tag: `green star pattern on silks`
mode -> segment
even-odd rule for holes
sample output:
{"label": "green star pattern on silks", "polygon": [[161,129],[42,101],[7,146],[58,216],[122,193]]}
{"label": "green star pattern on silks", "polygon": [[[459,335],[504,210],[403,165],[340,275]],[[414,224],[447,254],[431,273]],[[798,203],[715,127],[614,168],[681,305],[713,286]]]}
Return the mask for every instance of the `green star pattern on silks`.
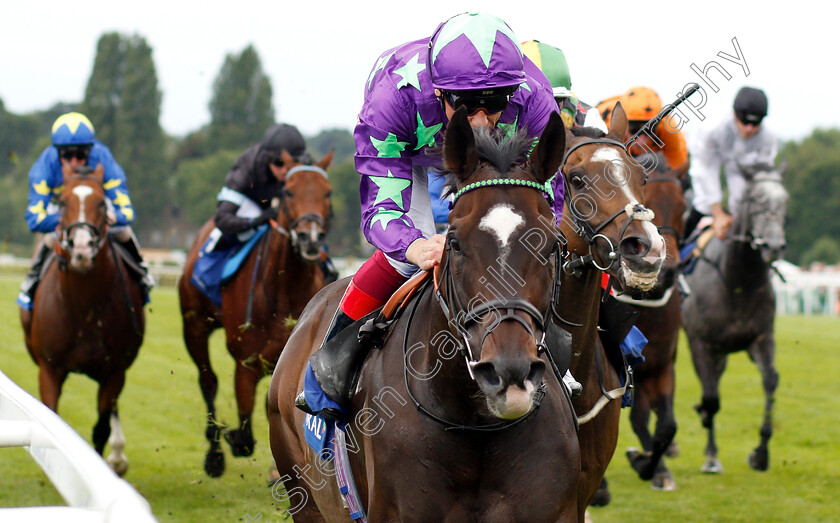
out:
{"label": "green star pattern on silks", "polygon": [[380,209],[371,221],[370,229],[372,229],[377,222],[381,222],[381,225],[384,231],[391,220],[400,219],[403,213],[399,211],[393,210],[388,210],[381,208]]}
{"label": "green star pattern on silks", "polygon": [[371,136],[370,139],[373,145],[378,151],[377,157],[394,158],[399,158],[401,153],[409,143],[407,142],[402,142],[398,141],[396,135],[389,133],[384,140],[379,140]]}
{"label": "green star pattern on silks", "polygon": [[437,56],[442,49],[461,35],[466,35],[481,57],[486,67],[489,67],[496,36],[496,32],[486,30],[492,27],[497,29],[507,36],[513,42],[517,42],[515,35],[506,24],[502,23],[494,16],[476,13],[471,13],[465,16],[461,16],[446,23],[437,38],[433,52],[432,61],[436,60]]}
{"label": "green star pattern on silks", "polygon": [[412,181],[395,177],[388,169],[387,176],[369,176],[370,181],[379,187],[375,200],[373,204],[374,206],[388,199],[392,200],[400,209],[404,209],[402,195],[402,191],[410,185]]}
{"label": "green star pattern on silks", "polygon": [[433,146],[436,144],[434,136],[439,132],[443,125],[442,123],[426,127],[419,112],[417,114],[418,127],[416,131],[417,143],[415,150],[418,150],[425,146]]}
{"label": "green star pattern on silks", "polygon": [[498,123],[497,127],[504,132],[505,138],[509,138],[514,135],[517,129],[518,114],[516,118],[513,122],[507,123]]}
{"label": "green star pattern on silks", "polygon": [[390,59],[394,54],[394,51],[388,54],[379,58],[369,75],[367,83],[368,83],[368,90],[370,90],[372,86],[372,82],[374,77],[379,70],[383,69]]}
{"label": "green star pattern on silks", "polygon": [[394,74],[398,75],[402,78],[396,85],[398,89],[406,85],[410,85],[414,87],[419,91],[421,90],[420,83],[418,77],[418,73],[425,69],[425,64],[419,64],[419,58],[420,54],[419,53],[410,59],[401,67],[394,70]]}

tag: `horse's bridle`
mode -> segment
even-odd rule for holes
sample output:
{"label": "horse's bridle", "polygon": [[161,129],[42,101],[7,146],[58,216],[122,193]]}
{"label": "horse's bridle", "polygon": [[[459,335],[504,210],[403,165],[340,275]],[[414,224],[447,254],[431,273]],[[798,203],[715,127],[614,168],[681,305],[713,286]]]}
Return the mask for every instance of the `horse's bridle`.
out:
{"label": "horse's bridle", "polygon": [[[107,239],[105,232],[107,224],[103,225],[101,228],[86,220],[82,220],[71,223],[66,227],[61,227],[61,230],[58,245],[63,252],[68,252],[72,250],[70,243],[70,238],[73,231],[78,228],[87,229],[91,234],[94,240],[94,245],[92,257],[95,257],[104,244]],[[76,179],[95,180],[89,176],[83,175],[75,175],[70,177],[67,181]],[[67,260],[61,252],[56,252],[62,259]]]}
{"label": "horse's bridle", "polygon": [[[757,201],[750,195],[745,195],[742,199],[740,207],[744,207],[742,215],[744,218],[741,222],[741,230],[736,234],[727,237],[733,241],[749,243],[754,250],[759,250],[761,246],[767,243],[766,239],[754,235],[752,229],[753,216],[762,213],[751,211],[751,205]],[[777,183],[781,185],[783,184],[781,177],[774,173],[762,176],[756,175],[748,182],[751,184],[758,182],[770,182]]]}
{"label": "horse's bridle", "polygon": [[[276,223],[272,224],[273,228],[279,233],[290,237],[291,244],[296,253],[300,254],[300,240],[296,228],[302,223],[309,222],[313,223],[322,228],[326,227],[326,218],[318,213],[307,213],[300,216],[293,220],[290,219],[287,203],[285,198],[281,198],[281,209],[288,225],[288,230]],[[299,165],[290,169],[286,175],[286,181],[294,174],[301,171],[316,172],[322,175],[325,179],[329,180],[327,172],[321,167],[314,165]],[[329,209],[332,214],[332,207],[330,203]]]}
{"label": "horse's bridle", "polygon": [[[567,149],[560,168],[564,181],[564,199],[576,232],[589,246],[589,254],[582,256],[572,254],[569,260],[564,263],[563,268],[567,274],[576,274],[578,269],[589,263],[598,269],[605,272],[611,269],[614,263],[620,263],[621,255],[608,237],[600,232],[608,225],[622,214],[627,213],[628,221],[622,226],[619,236],[619,242],[633,221],[633,220],[648,221],[653,220],[653,212],[648,209],[641,204],[626,207],[617,211],[595,227],[580,218],[575,211],[572,203],[571,189],[568,177],[562,171],[571,153],[582,146],[597,144],[606,144],[619,147],[629,156],[624,143],[607,138],[594,138],[596,139],[581,140]],[[599,237],[609,244],[608,263],[605,267],[600,266],[595,259],[592,248]]]}
{"label": "horse's bridle", "polygon": [[[547,310],[543,313],[528,301],[517,297],[497,297],[480,303],[469,308],[465,307],[456,289],[454,275],[450,268],[452,242],[446,239],[446,264],[437,267],[434,273],[435,295],[448,324],[454,326],[463,340],[460,348],[465,359],[470,377],[475,380],[473,369],[479,362],[469,341],[468,329],[473,325],[481,322],[487,314],[494,313],[498,315],[483,333],[478,347],[482,346],[487,336],[504,321],[518,321],[534,339],[537,344],[539,355],[546,350],[546,327],[553,309],[553,298]],[[528,180],[510,179],[493,179],[478,182],[468,185],[456,192],[452,204],[453,208],[459,198],[467,192],[483,187],[510,186],[529,187],[551,197],[550,193],[545,186]],[[555,274],[554,291],[558,292],[561,241],[557,239],[552,252],[555,265]],[[537,332],[520,316],[516,314],[517,310],[531,317],[536,327]],[[441,283],[444,289],[442,294]]]}

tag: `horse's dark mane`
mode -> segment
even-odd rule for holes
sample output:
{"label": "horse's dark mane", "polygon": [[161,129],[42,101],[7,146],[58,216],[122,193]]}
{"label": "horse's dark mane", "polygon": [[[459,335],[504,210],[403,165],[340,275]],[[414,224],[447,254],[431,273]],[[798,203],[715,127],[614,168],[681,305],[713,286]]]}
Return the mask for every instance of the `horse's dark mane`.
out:
{"label": "horse's dark mane", "polygon": [[[513,135],[509,136],[503,131],[497,128],[490,130],[483,128],[473,128],[477,152],[481,160],[490,163],[499,173],[501,178],[506,178],[514,165],[521,164],[527,160],[528,155],[536,139],[523,129],[517,130]],[[447,178],[442,196],[446,196],[457,191],[457,180],[446,171],[442,171]],[[432,153],[438,155],[442,154],[442,148]]]}
{"label": "horse's dark mane", "polygon": [[576,137],[601,138],[607,136],[602,130],[595,127],[579,126],[575,126],[570,129],[571,134]]}

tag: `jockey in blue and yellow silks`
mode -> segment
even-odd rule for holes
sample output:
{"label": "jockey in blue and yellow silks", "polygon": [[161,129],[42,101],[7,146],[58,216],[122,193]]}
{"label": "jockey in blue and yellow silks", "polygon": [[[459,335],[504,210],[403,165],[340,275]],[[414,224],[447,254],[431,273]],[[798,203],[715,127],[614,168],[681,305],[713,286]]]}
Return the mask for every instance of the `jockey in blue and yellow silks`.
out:
{"label": "jockey in blue and yellow silks", "polygon": [[[53,234],[60,221],[60,211],[57,205],[58,197],[63,189],[63,176],[62,167],[65,163],[73,170],[87,165],[94,168],[101,164],[104,170],[103,183],[109,208],[109,233],[125,247],[140,267],[145,270],[145,265],[130,226],[134,221],[135,217],[123,169],[115,160],[110,150],[95,138],[94,127],[85,115],[73,111],[62,115],[53,123],[51,136],[52,144],[41,153],[29,172],[29,194],[25,218],[30,231],[45,233],[45,240],[33,261],[33,265],[21,287],[17,302],[24,309],[31,310],[34,293],[40,278],[40,272],[44,261],[55,239]],[[146,293],[153,287],[154,283],[146,270],[141,282]]]}

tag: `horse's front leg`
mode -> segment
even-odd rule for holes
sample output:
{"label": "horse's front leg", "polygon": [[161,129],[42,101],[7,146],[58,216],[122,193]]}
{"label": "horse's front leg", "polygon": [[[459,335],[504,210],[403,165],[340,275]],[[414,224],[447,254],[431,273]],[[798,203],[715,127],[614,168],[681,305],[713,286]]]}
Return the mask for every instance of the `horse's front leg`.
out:
{"label": "horse's front leg", "polygon": [[103,454],[106,444],[110,444],[110,453],[106,460],[113,470],[120,476],[124,475],[128,468],[128,461],[124,453],[125,439],[117,412],[117,400],[124,386],[125,380],[125,371],[119,371],[112,374],[100,383],[98,394],[98,420],[93,429],[92,437],[95,450],[101,455]]}
{"label": "horse's front leg", "polygon": [[68,373],[63,369],[57,369],[51,366],[46,362],[42,360],[39,363],[39,392],[43,403],[49,408],[57,413],[57,406],[62,387]]}
{"label": "horse's front leg", "polygon": [[255,442],[253,437],[251,419],[255,401],[256,386],[259,380],[265,373],[259,360],[252,361],[238,361],[235,372],[235,393],[238,406],[239,422],[239,428],[226,431],[224,435],[225,439],[231,446],[232,454],[237,457],[244,457],[251,456],[254,450]]}
{"label": "horse's front leg", "polygon": [[773,413],[774,399],[779,377],[774,364],[775,344],[772,334],[759,338],[749,349],[750,356],[757,366],[761,374],[765,397],[765,404],[763,420],[760,431],[760,445],[752,451],[748,457],[748,463],[756,471],[766,471],[769,466],[769,454],[768,443],[773,433]]}
{"label": "horse's front leg", "polygon": [[727,359],[726,355],[713,355],[707,345],[696,339],[691,339],[690,344],[694,367],[702,387],[702,396],[701,403],[694,406],[701,418],[701,425],[707,429],[707,444],[705,452],[705,462],[700,471],[707,473],[723,473],[723,468],[717,456],[718,451],[715,440],[714,427],[714,416],[720,409],[719,382],[726,367]]}

